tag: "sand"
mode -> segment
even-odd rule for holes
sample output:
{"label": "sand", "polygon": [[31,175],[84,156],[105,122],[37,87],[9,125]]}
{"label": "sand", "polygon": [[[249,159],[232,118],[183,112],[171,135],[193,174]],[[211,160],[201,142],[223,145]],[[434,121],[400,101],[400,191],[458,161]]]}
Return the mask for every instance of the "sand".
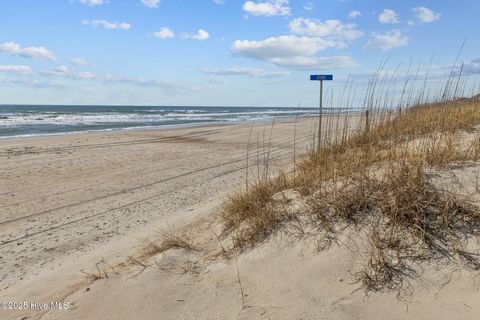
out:
{"label": "sand", "polygon": [[[6,140],[0,140],[0,254],[1,290],[0,299],[8,301],[48,301],[62,298],[75,291],[85,278],[84,272],[91,270],[99,260],[104,259],[113,264],[123,260],[142,247],[142,240],[155,237],[159,230],[164,230],[194,221],[197,217],[217,210],[228,193],[245,185],[246,150],[250,136],[249,154],[250,180],[263,165],[254,164],[268,157],[271,171],[283,164],[292,166],[294,122],[290,121],[277,121],[272,129],[271,123],[258,123],[252,128],[250,123],[155,130],[92,133]],[[296,156],[302,156],[312,144],[312,119],[300,119],[297,127]],[[12,316],[32,314],[28,312],[12,312]]]}
{"label": "sand", "polygon": [[[263,166],[254,164],[269,154],[271,172],[292,168],[294,122],[275,123],[270,141],[271,124],[243,124],[142,131],[128,131],[0,141],[1,204],[0,217],[0,267],[2,272],[0,300],[45,303],[60,301],[68,303],[68,310],[0,310],[0,319],[305,319],[476,319],[480,313],[480,295],[477,272],[446,263],[424,265],[421,277],[408,281],[408,294],[400,296],[393,292],[365,294],[354,281],[353,274],[364,261],[369,245],[353,230],[348,230],[328,250],[318,251],[313,238],[291,239],[280,233],[256,248],[230,260],[215,258],[212,254],[219,245],[215,235],[219,234],[218,213],[227,194],[245,187],[246,173],[246,151],[249,144],[249,179],[253,181]],[[173,230],[179,233],[187,232],[203,252],[173,249],[126,266],[121,264],[145,248],[141,240],[157,238],[159,230]],[[477,167],[442,172],[435,183],[444,184],[454,181],[465,188],[469,198],[475,193]],[[306,153],[312,146],[312,119],[301,119],[297,126],[296,158]],[[96,274],[101,269],[102,280],[87,280],[86,274]]]}
{"label": "sand", "polygon": [[[364,261],[370,247],[361,233],[354,229],[349,229],[340,235],[328,250],[317,250],[315,237],[305,237],[299,240],[284,237],[288,233],[276,235],[266,242],[234,259],[225,261],[221,259],[206,261],[197,252],[180,249],[172,249],[144,261],[145,266],[133,266],[126,271],[89,284],[68,297],[70,309],[46,313],[45,319],[375,319],[477,319],[480,311],[480,284],[478,280],[478,271],[466,269],[461,265],[444,261],[423,263],[420,276],[406,280],[402,293],[397,292],[365,293],[354,280],[354,273]],[[475,178],[480,166],[476,165],[465,169],[454,169],[443,172],[434,179],[437,187],[448,187],[447,183],[452,180],[476,201],[480,200],[479,194],[473,195]],[[194,237],[205,248],[215,240],[209,231],[215,230],[216,222],[213,214],[191,223],[188,227],[195,231]],[[177,266],[192,266],[187,272]]]}

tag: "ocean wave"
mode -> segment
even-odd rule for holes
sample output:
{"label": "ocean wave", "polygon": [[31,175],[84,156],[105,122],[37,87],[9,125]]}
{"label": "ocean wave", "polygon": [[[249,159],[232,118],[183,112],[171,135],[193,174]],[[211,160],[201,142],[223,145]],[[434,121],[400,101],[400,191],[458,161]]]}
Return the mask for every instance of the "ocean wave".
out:
{"label": "ocean wave", "polygon": [[202,107],[186,107],[182,108],[176,107],[143,108],[123,107],[98,107],[98,111],[93,106],[75,108],[74,106],[52,107],[39,106],[38,110],[32,107],[15,110],[14,106],[7,110],[0,108],[0,136],[28,136],[40,134],[59,134],[73,132],[95,131],[140,128],[191,125],[205,123],[257,121],[275,118],[293,117],[297,114],[302,115],[308,115],[315,114],[316,110],[312,109],[252,108],[230,107],[223,108],[217,107],[206,108]]}

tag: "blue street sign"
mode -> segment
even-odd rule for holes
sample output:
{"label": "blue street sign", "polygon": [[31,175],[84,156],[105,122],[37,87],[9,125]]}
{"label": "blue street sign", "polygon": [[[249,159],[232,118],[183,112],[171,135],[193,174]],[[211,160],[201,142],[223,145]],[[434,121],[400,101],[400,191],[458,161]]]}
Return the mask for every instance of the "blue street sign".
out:
{"label": "blue street sign", "polygon": [[320,81],[325,80],[323,81],[333,80],[333,75],[310,75],[310,80],[313,81]]}

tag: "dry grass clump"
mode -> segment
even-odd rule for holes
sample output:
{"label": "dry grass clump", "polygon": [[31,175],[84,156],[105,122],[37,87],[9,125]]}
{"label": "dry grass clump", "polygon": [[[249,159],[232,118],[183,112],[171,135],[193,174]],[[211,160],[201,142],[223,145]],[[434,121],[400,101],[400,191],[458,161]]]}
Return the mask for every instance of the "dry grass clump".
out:
{"label": "dry grass clump", "polygon": [[291,183],[288,176],[283,173],[274,178],[261,180],[246,191],[241,191],[231,196],[228,201],[224,203],[223,218],[225,228],[225,232],[230,232],[235,247],[241,247],[252,246],[266,238],[283,223],[289,220],[289,216],[275,211],[270,198],[275,194],[288,188]]}
{"label": "dry grass clump", "polygon": [[375,140],[385,141],[390,140],[406,140],[424,135],[429,135],[435,132],[440,133],[452,133],[460,131],[460,130],[470,132],[476,128],[480,122],[480,114],[478,110],[480,104],[475,100],[470,101],[454,102],[417,106],[405,110],[400,115],[382,123],[371,133],[371,138]]}
{"label": "dry grass clump", "polygon": [[[366,121],[360,124],[356,132],[340,140],[323,144],[320,149],[312,152],[296,166],[294,178],[284,173],[276,178],[263,178],[243,192],[232,195],[224,205],[223,218],[226,234],[234,240],[232,250],[251,247],[264,240],[291,220],[306,222],[313,229],[333,237],[344,228],[354,225],[367,231],[371,248],[365,267],[353,276],[366,291],[395,290],[404,290],[404,279],[415,274],[415,264],[421,261],[443,259],[458,259],[476,268],[480,266],[480,258],[466,249],[468,238],[480,236],[480,210],[466,199],[439,189],[432,183],[428,171],[444,169],[453,164],[463,165],[480,159],[480,139],[476,131],[480,123],[480,105],[477,100],[462,100],[454,102],[413,107],[402,112],[382,111],[367,114]],[[285,210],[280,210],[271,203],[272,196],[281,191],[292,188],[299,191],[310,208],[296,216]]]}
{"label": "dry grass clump", "polygon": [[148,257],[153,256],[166,251],[170,249],[185,249],[190,251],[194,251],[199,250],[196,245],[192,242],[188,236],[184,235],[180,235],[171,231],[167,231],[165,232],[161,232],[159,238],[154,241],[148,239],[144,240],[144,255]]}
{"label": "dry grass clump", "polygon": [[468,201],[438,189],[430,182],[422,164],[410,162],[392,162],[385,173],[379,177],[373,177],[363,174],[348,180],[334,190],[316,193],[312,198],[312,211],[319,228],[333,234],[338,231],[331,227],[356,224],[368,229],[371,246],[370,256],[364,269],[354,275],[363,287],[369,291],[378,291],[384,289],[402,289],[404,278],[415,274],[413,266],[420,261],[459,257],[472,266],[476,267],[480,264],[480,260],[472,254],[467,254],[467,240],[480,234],[480,210]]}

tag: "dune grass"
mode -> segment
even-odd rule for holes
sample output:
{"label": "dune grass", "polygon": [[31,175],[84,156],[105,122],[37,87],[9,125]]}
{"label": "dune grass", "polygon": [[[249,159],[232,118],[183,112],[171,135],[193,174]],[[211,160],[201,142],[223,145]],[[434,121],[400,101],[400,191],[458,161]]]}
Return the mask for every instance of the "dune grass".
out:
{"label": "dune grass", "polygon": [[[480,159],[480,104],[476,98],[419,105],[403,110],[371,110],[365,113],[356,130],[352,134],[339,133],[342,138],[328,137],[319,150],[314,150],[296,165],[294,174],[285,173],[260,179],[245,190],[232,195],[225,203],[223,213],[224,235],[232,239],[231,250],[240,252],[256,245],[291,222],[296,221],[333,238],[346,227],[353,225],[367,230],[371,250],[364,267],[354,275],[357,282],[367,291],[401,290],[405,279],[415,274],[413,263],[442,258],[450,259],[457,258],[475,268],[480,268],[480,258],[466,249],[468,238],[480,236],[480,210],[469,200],[460,195],[437,188],[431,181],[430,173],[434,170],[443,170],[453,166],[462,166]],[[271,202],[274,195],[286,189],[298,190],[308,208],[294,215],[287,210],[280,210]],[[340,127],[339,123],[328,126]]]}
{"label": "dune grass", "polygon": [[184,249],[190,251],[195,251],[200,250],[188,235],[175,232],[171,229],[168,231],[161,231],[158,238],[154,240],[145,239],[143,247],[144,247],[144,251],[143,258],[153,256],[164,252],[170,249]]}

